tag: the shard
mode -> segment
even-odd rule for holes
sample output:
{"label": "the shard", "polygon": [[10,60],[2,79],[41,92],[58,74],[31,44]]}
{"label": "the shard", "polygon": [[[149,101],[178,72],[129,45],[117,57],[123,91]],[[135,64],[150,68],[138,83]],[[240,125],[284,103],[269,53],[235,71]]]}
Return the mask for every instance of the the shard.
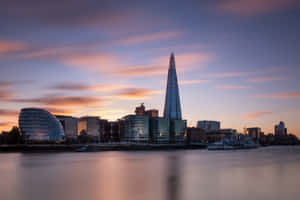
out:
{"label": "the shard", "polygon": [[168,76],[166,94],[165,101],[164,114],[164,118],[170,119],[171,120],[175,119],[176,120],[181,120],[182,116],[181,112],[181,108],[179,95],[179,91],[177,77],[175,63],[175,58],[173,52],[170,57],[170,60],[168,72]]}

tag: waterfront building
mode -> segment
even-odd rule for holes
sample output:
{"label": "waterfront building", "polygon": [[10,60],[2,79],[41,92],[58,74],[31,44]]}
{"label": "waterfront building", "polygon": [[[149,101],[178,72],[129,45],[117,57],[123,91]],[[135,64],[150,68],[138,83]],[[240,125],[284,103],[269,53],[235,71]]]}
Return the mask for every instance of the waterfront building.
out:
{"label": "waterfront building", "polygon": [[200,128],[206,131],[208,131],[219,130],[221,126],[219,121],[212,121],[204,120],[202,121],[198,121],[197,124],[197,128]]}
{"label": "waterfront building", "polygon": [[168,72],[167,84],[165,101],[164,112],[164,118],[169,120],[170,122],[170,141],[171,143],[178,142],[183,142],[185,141],[186,129],[186,120],[182,120],[182,117],[180,100],[178,84],[175,62],[175,57],[173,53],[172,53],[170,57],[169,67]]}
{"label": "waterfront building", "polygon": [[[108,121],[108,120],[103,119],[99,119],[99,127],[100,141],[103,142],[109,142],[111,140],[110,125]],[[108,131],[109,129],[109,133]]]}
{"label": "waterfront building", "polygon": [[149,117],[145,115],[128,115],[123,118],[124,123],[123,126],[124,129],[121,135],[121,141],[132,142],[148,142],[149,140]]}
{"label": "waterfront building", "polygon": [[178,120],[172,119],[174,120],[170,120],[170,143],[184,143],[186,140],[187,132],[186,134],[187,121],[185,120]]}
{"label": "waterfront building", "polygon": [[253,127],[251,128],[247,128],[245,133],[253,140],[255,141],[259,141],[262,135],[261,128],[257,127]]}
{"label": "waterfront building", "polygon": [[135,111],[136,115],[145,115],[145,111],[146,113],[144,103],[141,103],[141,105],[135,108],[137,109]]}
{"label": "waterfront building", "polygon": [[101,136],[100,129],[101,131],[100,122],[100,118],[95,116],[87,116],[79,118],[78,123],[78,135],[86,135],[89,137],[89,141],[94,142],[100,142],[101,138]]}
{"label": "waterfront building", "polygon": [[120,121],[116,121],[114,122],[109,122],[110,132],[110,141],[113,142],[120,142]]}
{"label": "waterfront building", "polygon": [[230,129],[223,129],[208,131],[206,131],[207,135],[207,141],[210,143],[217,142],[223,140],[224,140],[225,137],[230,138],[234,137],[238,137],[237,131],[236,129],[232,129],[228,128]]}
{"label": "waterfront building", "polygon": [[62,125],[64,132],[65,136],[65,140],[71,139],[72,140],[77,138],[78,134],[78,118],[72,117],[73,116],[56,115],[56,117],[60,122]]}
{"label": "waterfront building", "polygon": [[175,119],[176,120],[180,120],[182,119],[181,108],[179,93],[178,83],[177,78],[175,63],[175,58],[173,53],[172,52],[170,59],[168,73],[167,84],[165,101],[164,112],[164,118],[171,120]]}
{"label": "waterfront building", "polygon": [[169,120],[164,118],[158,117],[152,117],[154,118],[150,118],[150,132],[151,142],[156,143],[169,143],[169,139],[170,135],[169,136],[170,128],[170,124]]}
{"label": "waterfront building", "polygon": [[207,140],[207,135],[204,129],[201,128],[189,127],[187,129],[187,142],[190,143],[205,143]]}
{"label": "waterfront building", "polygon": [[287,128],[286,130],[284,122],[280,121],[281,122],[277,125],[275,125],[274,130],[275,136],[286,136],[287,134]]}
{"label": "waterfront building", "polygon": [[150,109],[152,110],[147,110],[145,113],[145,115],[149,116],[151,118],[155,118],[159,117],[159,111],[156,109]]}
{"label": "waterfront building", "polygon": [[35,141],[39,142],[52,141],[52,142],[56,141],[60,141],[63,139],[64,135],[63,127],[56,117],[49,112],[45,110],[38,108],[23,108],[20,113],[19,116],[19,127],[24,138],[26,142],[30,142]]}

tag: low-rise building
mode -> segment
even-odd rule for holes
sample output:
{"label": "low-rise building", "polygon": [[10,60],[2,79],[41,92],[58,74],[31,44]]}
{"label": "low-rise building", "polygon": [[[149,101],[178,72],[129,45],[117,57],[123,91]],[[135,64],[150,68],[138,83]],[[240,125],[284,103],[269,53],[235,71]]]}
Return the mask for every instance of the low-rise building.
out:
{"label": "low-rise building", "polygon": [[100,118],[95,116],[87,116],[79,118],[78,123],[78,134],[81,135],[86,135],[89,137],[89,141],[92,142],[100,142],[101,138],[101,136],[100,129],[101,131],[100,124]]}
{"label": "low-rise building", "polygon": [[257,127],[253,127],[251,128],[247,128],[245,134],[249,136],[252,140],[257,141],[259,141],[262,135],[261,128]]}
{"label": "low-rise building", "polygon": [[163,118],[159,117],[154,117],[156,118],[150,118],[150,128],[151,142],[156,143],[168,143],[169,141],[169,136],[170,138],[169,131],[170,133],[169,127],[170,123],[168,119]]}
{"label": "low-rise building", "polygon": [[72,117],[73,116],[56,115],[56,117],[60,122],[63,128],[65,135],[65,140],[76,140],[78,135],[78,118]]}
{"label": "low-rise building", "polygon": [[206,143],[207,139],[207,135],[206,133],[203,129],[199,128],[192,127],[188,127],[187,130],[187,142],[190,143]]}
{"label": "low-rise building", "polygon": [[21,133],[26,143],[31,142],[57,142],[62,141],[64,137],[64,133],[63,128],[61,124],[56,117],[46,110],[38,108],[23,108],[20,113],[19,116],[19,127],[21,131]]}
{"label": "low-rise building", "polygon": [[277,125],[275,125],[274,130],[275,136],[286,136],[287,134],[287,128],[285,126],[284,122],[280,121],[281,122]]}
{"label": "low-rise building", "polygon": [[123,134],[121,134],[121,141],[130,142],[148,142],[149,140],[149,117],[145,115],[127,115],[122,119],[124,122],[124,127],[123,125],[124,131],[123,129]]}
{"label": "low-rise building", "polygon": [[221,125],[220,126],[220,122],[218,121],[202,120],[204,121],[198,121],[197,124],[197,128],[200,128],[206,131],[210,131],[219,130]]}
{"label": "low-rise building", "polygon": [[185,120],[174,120],[174,119],[170,121],[170,143],[182,143],[186,142],[187,131],[186,129],[187,125],[187,121]]}

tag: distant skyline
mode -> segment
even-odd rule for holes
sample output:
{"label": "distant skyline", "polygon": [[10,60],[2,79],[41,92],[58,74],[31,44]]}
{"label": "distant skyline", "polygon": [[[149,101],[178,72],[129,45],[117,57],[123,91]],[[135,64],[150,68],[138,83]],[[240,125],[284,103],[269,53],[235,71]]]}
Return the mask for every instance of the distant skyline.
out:
{"label": "distant skyline", "polygon": [[129,113],[133,113],[135,107],[144,101],[146,108],[158,108],[162,117],[170,53],[175,53],[177,75],[179,84],[182,118],[187,119],[189,126],[196,126],[197,120],[214,120],[221,121],[221,128],[235,128],[242,133],[244,127],[260,126],[265,133],[274,132],[274,125],[284,120],[289,133],[293,133],[300,137],[300,59],[299,55],[300,49],[300,2],[296,0],[235,0],[173,1],[169,0],[139,1],[101,0],[72,1],[66,0],[41,1],[31,0],[3,0],[0,8],[0,131],[7,130],[12,126],[17,124],[19,110],[24,107],[38,107],[45,108],[55,114],[63,114],[76,116],[95,115],[111,120],[115,120]]}

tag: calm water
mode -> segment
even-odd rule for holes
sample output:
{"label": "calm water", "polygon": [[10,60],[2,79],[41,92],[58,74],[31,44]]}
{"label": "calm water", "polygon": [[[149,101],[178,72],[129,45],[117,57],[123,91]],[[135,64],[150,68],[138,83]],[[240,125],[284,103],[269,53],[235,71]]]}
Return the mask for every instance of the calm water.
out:
{"label": "calm water", "polygon": [[124,200],[180,200],[207,200],[211,199],[240,200],[280,200],[284,199],[295,200],[300,198],[300,147],[268,147],[253,150],[233,151],[210,151],[204,150],[182,151],[124,152],[67,153],[0,154],[0,200],[7,200],[83,200]]}

